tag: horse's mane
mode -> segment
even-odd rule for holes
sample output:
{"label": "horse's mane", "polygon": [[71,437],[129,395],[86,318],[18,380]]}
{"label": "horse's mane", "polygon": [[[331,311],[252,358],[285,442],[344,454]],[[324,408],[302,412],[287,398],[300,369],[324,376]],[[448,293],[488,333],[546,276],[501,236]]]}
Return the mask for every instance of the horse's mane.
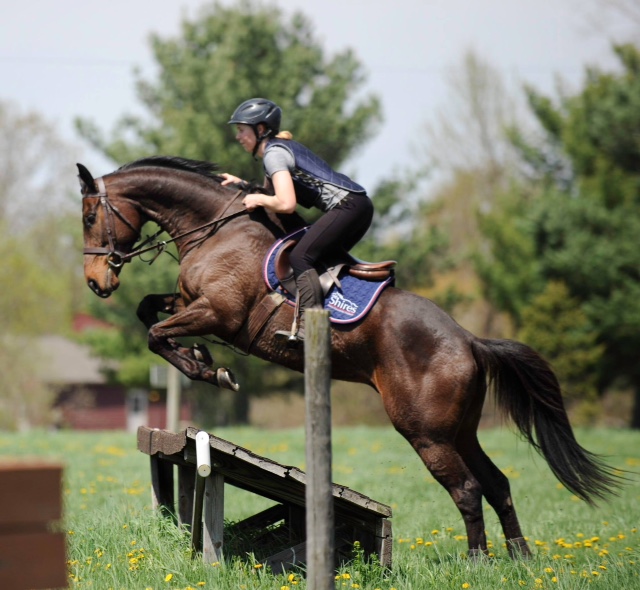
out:
{"label": "horse's mane", "polygon": [[[218,164],[206,161],[195,160],[173,156],[150,156],[126,164],[118,168],[117,172],[124,171],[135,168],[145,167],[149,166],[154,167],[160,167],[191,172],[205,176],[218,182],[222,182],[224,178],[216,173],[220,170]],[[249,192],[267,193],[263,186],[254,182],[244,183],[243,187]]]}
{"label": "horse's mane", "polygon": [[215,174],[220,168],[217,164],[205,161],[194,160],[172,156],[151,156],[128,163],[120,167],[117,171],[119,172],[135,168],[151,166],[152,167],[161,167],[192,172],[215,179],[220,180],[219,176]]}

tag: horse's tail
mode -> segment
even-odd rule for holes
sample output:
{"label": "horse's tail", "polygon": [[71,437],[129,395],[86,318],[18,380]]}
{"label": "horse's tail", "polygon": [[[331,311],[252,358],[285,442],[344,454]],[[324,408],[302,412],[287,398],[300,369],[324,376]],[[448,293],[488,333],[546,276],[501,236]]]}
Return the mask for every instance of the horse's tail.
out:
{"label": "horse's tail", "polygon": [[565,409],[558,380],[550,366],[540,355],[527,345],[512,340],[492,339],[473,339],[472,349],[475,360],[493,388],[498,406],[509,415],[525,438],[544,457],[553,473],[563,485],[589,504],[594,504],[594,497],[604,499],[615,492],[624,479],[614,473],[614,469],[606,465],[601,458],[583,448],[576,440]]}

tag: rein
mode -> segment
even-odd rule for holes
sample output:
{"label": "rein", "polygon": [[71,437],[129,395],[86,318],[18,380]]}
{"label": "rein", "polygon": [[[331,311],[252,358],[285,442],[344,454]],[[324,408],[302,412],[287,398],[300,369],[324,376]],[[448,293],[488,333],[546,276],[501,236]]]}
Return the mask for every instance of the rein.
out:
{"label": "rein", "polygon": [[108,264],[114,268],[119,268],[135,257],[154,250],[157,252],[150,264],[165,250],[167,245],[182,238],[242,215],[248,213],[247,208],[227,215],[224,215],[228,209],[243,192],[241,189],[236,192],[223,211],[221,216],[200,226],[167,240],[145,247],[149,243],[165,230],[161,229],[128,253],[124,253],[117,249],[117,238],[115,231],[114,216],[116,216],[130,228],[139,235],[139,231],[133,225],[108,198],[104,181],[101,177],[96,179],[98,191],[97,195],[88,195],[83,198],[98,197],[105,211],[108,247],[86,247],[82,250],[84,255],[103,255],[108,256]]}

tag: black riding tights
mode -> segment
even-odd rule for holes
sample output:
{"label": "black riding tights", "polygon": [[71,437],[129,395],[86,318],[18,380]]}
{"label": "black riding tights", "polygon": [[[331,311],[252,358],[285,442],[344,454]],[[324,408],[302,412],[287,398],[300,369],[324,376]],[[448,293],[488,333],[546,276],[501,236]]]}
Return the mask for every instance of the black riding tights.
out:
{"label": "black riding tights", "polygon": [[290,253],[290,263],[296,278],[306,271],[313,268],[318,260],[324,255],[334,251],[338,252],[342,250],[348,252],[365,235],[371,224],[374,210],[371,199],[365,195],[351,192],[341,203],[326,213],[312,225]]}

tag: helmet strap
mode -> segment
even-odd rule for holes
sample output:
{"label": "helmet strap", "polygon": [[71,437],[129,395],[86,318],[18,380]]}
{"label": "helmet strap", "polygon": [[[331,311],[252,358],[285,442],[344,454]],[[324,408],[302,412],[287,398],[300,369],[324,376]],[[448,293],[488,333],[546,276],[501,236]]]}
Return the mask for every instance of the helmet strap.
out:
{"label": "helmet strap", "polygon": [[264,140],[270,136],[273,130],[267,128],[265,132],[261,136],[258,132],[258,125],[253,125],[252,128],[256,137],[256,143],[253,149],[252,154],[253,158],[257,160],[256,154],[263,140]]}

